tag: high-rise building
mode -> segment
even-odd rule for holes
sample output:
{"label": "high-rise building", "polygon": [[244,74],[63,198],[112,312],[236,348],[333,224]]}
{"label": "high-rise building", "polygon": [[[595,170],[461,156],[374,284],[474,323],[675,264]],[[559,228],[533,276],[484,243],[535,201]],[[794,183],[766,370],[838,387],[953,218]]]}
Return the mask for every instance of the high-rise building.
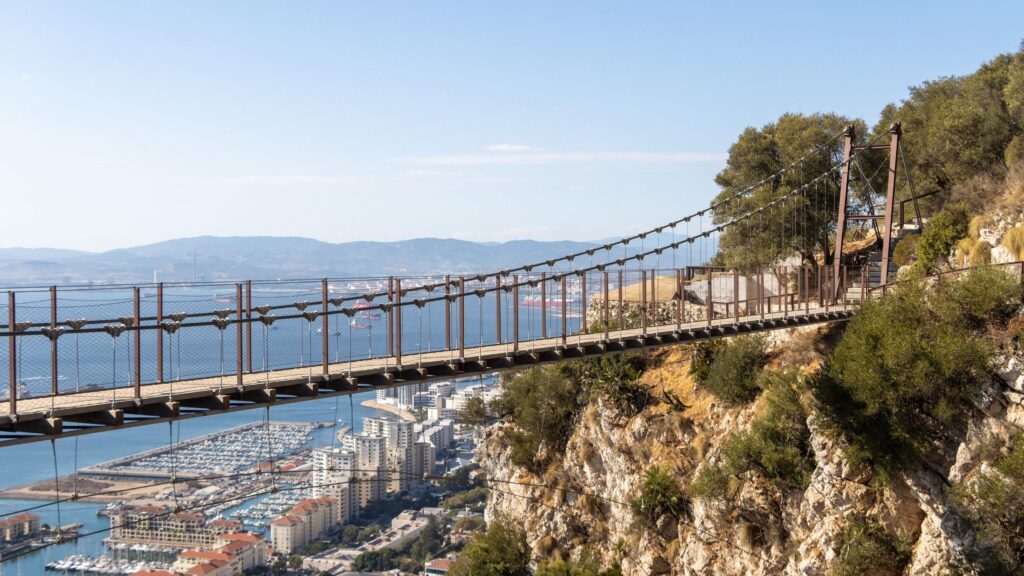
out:
{"label": "high-rise building", "polygon": [[356,464],[356,456],[353,451],[336,448],[321,448],[313,451],[313,497],[318,498],[330,498],[336,501],[335,511],[336,515],[335,523],[341,523],[346,522],[358,515],[359,508],[358,489],[354,481]]}
{"label": "high-rise building", "polygon": [[416,439],[415,428],[415,423],[401,420],[377,418],[364,418],[364,433],[374,436],[384,436],[386,446],[387,490],[395,492],[406,490],[412,485],[417,483],[414,467],[414,460],[413,445]]}
{"label": "high-rise building", "polygon": [[302,501],[295,506],[286,514],[271,522],[271,539],[274,552],[289,554],[313,541],[332,528],[337,523],[333,520],[338,516],[334,509],[337,504],[332,498],[315,498]]}
{"label": "high-rise building", "polygon": [[354,453],[355,461],[353,479],[360,510],[371,502],[384,498],[387,466],[386,447],[386,440],[384,436],[369,435],[365,431],[358,434],[349,435],[344,438],[344,445]]}

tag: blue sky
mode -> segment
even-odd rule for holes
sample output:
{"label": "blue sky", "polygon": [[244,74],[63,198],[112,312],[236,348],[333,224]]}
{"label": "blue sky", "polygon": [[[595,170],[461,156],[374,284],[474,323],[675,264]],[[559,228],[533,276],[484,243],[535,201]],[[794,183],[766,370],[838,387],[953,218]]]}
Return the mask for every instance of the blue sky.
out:
{"label": "blue sky", "polygon": [[1024,3],[1018,1],[966,2],[275,2],[2,2],[0,6],[0,246],[47,246],[99,250],[196,235],[301,235],[328,241],[391,240],[429,236],[495,241],[523,238],[587,240],[621,235],[683,215],[708,203],[729,145],[745,126],[765,124],[784,112],[834,111],[874,122],[883,104],[905,97],[907,86],[940,76],[966,73],[1001,52],[1015,51],[1024,35]]}

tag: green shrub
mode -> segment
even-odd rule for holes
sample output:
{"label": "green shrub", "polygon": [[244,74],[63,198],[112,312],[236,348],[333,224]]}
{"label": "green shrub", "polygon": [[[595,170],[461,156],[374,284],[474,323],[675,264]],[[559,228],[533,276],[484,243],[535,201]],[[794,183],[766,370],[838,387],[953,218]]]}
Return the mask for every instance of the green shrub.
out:
{"label": "green shrub", "polygon": [[464,408],[459,413],[460,420],[464,423],[470,425],[481,425],[485,423],[487,419],[487,408],[485,400],[479,396],[474,396],[467,401]]}
{"label": "green shrub", "polygon": [[722,499],[728,494],[730,478],[754,469],[762,476],[784,490],[806,488],[816,464],[810,444],[810,433],[806,424],[807,414],[801,403],[797,389],[798,375],[795,371],[782,372],[764,371],[759,384],[766,390],[761,410],[748,429],[731,435],[722,448],[722,461],[718,464],[703,467],[688,489],[689,495],[715,499]]}
{"label": "green shrub", "polygon": [[899,267],[906,266],[912,262],[916,253],[916,247],[919,240],[919,235],[910,235],[900,240],[896,245],[893,251],[892,261]]}
{"label": "green shrub", "polygon": [[625,354],[616,356],[579,360],[560,364],[561,372],[576,384],[580,392],[586,398],[601,396],[630,416],[636,414],[648,404],[650,394],[647,386],[638,381],[646,364],[644,357],[638,354]]}
{"label": "green shrub", "polygon": [[725,465],[720,464],[708,464],[700,469],[694,479],[687,488],[687,493],[692,497],[697,497],[709,499],[723,499],[728,495],[731,476]]}
{"label": "green shrub", "polygon": [[718,353],[726,347],[726,341],[721,339],[715,339],[697,343],[693,347],[693,354],[690,365],[689,370],[691,376],[696,383],[702,385],[706,383],[710,367]]}
{"label": "green shrub", "polygon": [[973,329],[983,329],[986,324],[1006,321],[1021,304],[1021,287],[1018,278],[1003,268],[991,267],[980,267],[969,272],[950,279],[944,279],[937,285],[933,309],[947,322],[954,325],[964,325]]}
{"label": "green shrub", "polygon": [[449,509],[462,508],[482,503],[487,499],[488,493],[486,487],[478,487],[454,494],[440,502],[440,506]]}
{"label": "green shrub", "polygon": [[965,237],[968,233],[969,217],[966,207],[960,203],[945,208],[933,217],[924,227],[916,247],[917,262],[927,274],[934,271],[938,261],[948,255],[958,240]]}
{"label": "green shrub", "polygon": [[848,326],[833,355],[828,373],[821,376],[815,390],[826,421],[847,437],[847,455],[852,461],[873,467],[877,480],[885,483],[902,463],[927,457],[935,442],[945,439],[962,426],[967,411],[986,380],[994,346],[986,331],[988,323],[1004,321],[1020,302],[1019,288],[1014,279],[994,269],[981,268],[928,290],[922,281],[901,283],[880,300],[866,302]]}
{"label": "green shrub", "polygon": [[838,553],[833,563],[831,572],[832,576],[900,576],[910,559],[910,543],[904,538],[890,534],[878,523],[855,517],[850,520],[839,537]]}
{"label": "green shrub", "polygon": [[725,402],[731,404],[745,403],[755,398],[758,393],[757,378],[767,359],[767,341],[765,337],[758,335],[735,338],[716,354],[708,370],[706,380],[701,386]]}
{"label": "green shrub", "polygon": [[644,367],[644,358],[637,354],[625,354],[619,356],[571,361],[555,366],[532,368],[510,377],[503,377],[504,394],[490,405],[490,409],[500,417],[511,419],[517,426],[508,435],[513,463],[539,474],[551,460],[541,454],[555,454],[563,450],[575,427],[577,418],[589,401],[596,396],[604,397],[629,415],[637,413],[648,404],[650,390],[638,380]]}
{"label": "green shrub", "polygon": [[1024,435],[1017,435],[1011,442],[1006,454],[997,459],[991,469],[980,474],[975,480],[953,487],[952,508],[977,535],[976,547],[967,555],[983,574],[1018,574],[1024,571]]}
{"label": "green shrub", "polygon": [[543,471],[549,459],[539,457],[543,448],[547,453],[556,453],[563,450],[575,426],[576,419],[581,409],[586,403],[586,394],[557,367],[549,366],[529,369],[506,381],[502,396],[491,404],[499,416],[511,418],[517,427],[509,433],[512,462],[536,472]]}
{"label": "green shrub", "polygon": [[762,374],[761,385],[767,390],[762,411],[747,430],[733,435],[723,448],[727,469],[734,474],[744,470],[755,469],[784,489],[805,488],[816,465],[809,441],[810,435],[806,422],[807,415],[794,388],[798,377],[796,371],[784,372],[767,371]]}
{"label": "green shrub", "polygon": [[450,576],[530,576],[529,564],[530,552],[523,529],[513,522],[499,518],[489,525],[487,531],[475,534],[469,541],[458,558],[453,564],[449,572]]}
{"label": "green shrub", "polygon": [[679,484],[678,480],[667,466],[652,466],[646,472],[639,496],[630,503],[635,521],[646,527],[653,527],[663,516],[686,517],[689,513],[689,503]]}

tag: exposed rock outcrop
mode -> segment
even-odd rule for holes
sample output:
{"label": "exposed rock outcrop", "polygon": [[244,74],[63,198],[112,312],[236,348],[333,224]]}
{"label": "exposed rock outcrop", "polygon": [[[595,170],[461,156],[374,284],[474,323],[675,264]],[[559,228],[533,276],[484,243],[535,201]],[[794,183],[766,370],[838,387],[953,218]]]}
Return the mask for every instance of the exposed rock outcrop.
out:
{"label": "exposed rock outcrop", "polygon": [[[628,418],[605,402],[593,402],[585,409],[563,455],[540,478],[511,463],[504,427],[491,429],[481,449],[482,465],[493,482],[487,509],[488,517],[507,516],[526,528],[536,559],[554,555],[573,556],[586,549],[596,552],[607,565],[618,561],[626,575],[783,574],[825,576],[839,551],[839,537],[851,515],[868,516],[913,543],[907,574],[942,575],[957,561],[968,542],[948,510],[948,485],[976,474],[984,445],[994,437],[1005,438],[1024,423],[1024,361],[1014,356],[999,359],[999,379],[977,403],[986,415],[970,423],[963,440],[945,448],[943,460],[934,469],[926,467],[904,475],[885,488],[875,487],[867,473],[850,465],[836,439],[826,432],[813,410],[807,420],[815,463],[807,489],[785,491],[751,473],[740,482],[730,483],[728,501],[693,498],[689,519],[665,520],[650,529],[636,525],[630,506],[641,487],[645,471],[654,464],[667,466],[686,487],[701,468],[721,459],[720,449],[730,433],[747,428],[761,408],[758,402],[739,408],[726,407],[695,387],[688,374],[688,351],[679,348],[653,353],[657,362],[642,377],[655,392],[666,392],[681,400],[685,409],[659,402]],[[815,346],[826,335],[816,327],[773,332],[774,363],[812,368],[821,360]]]}

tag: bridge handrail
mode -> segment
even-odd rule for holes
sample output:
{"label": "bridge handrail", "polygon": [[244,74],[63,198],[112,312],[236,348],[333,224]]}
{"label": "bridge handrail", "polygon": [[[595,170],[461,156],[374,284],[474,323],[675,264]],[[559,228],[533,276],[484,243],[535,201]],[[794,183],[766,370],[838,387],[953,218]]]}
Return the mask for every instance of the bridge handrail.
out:
{"label": "bridge handrail", "polygon": [[992,263],[980,265],[970,266],[935,272],[921,277],[897,279],[888,283],[870,288],[869,293],[875,293],[880,292],[884,295],[888,288],[913,281],[918,280],[938,279],[947,276],[956,275],[978,269],[989,268],[1008,268],[1016,266],[1020,268],[1020,275],[1024,280],[1024,260],[1015,260],[1015,261],[1000,263]]}

